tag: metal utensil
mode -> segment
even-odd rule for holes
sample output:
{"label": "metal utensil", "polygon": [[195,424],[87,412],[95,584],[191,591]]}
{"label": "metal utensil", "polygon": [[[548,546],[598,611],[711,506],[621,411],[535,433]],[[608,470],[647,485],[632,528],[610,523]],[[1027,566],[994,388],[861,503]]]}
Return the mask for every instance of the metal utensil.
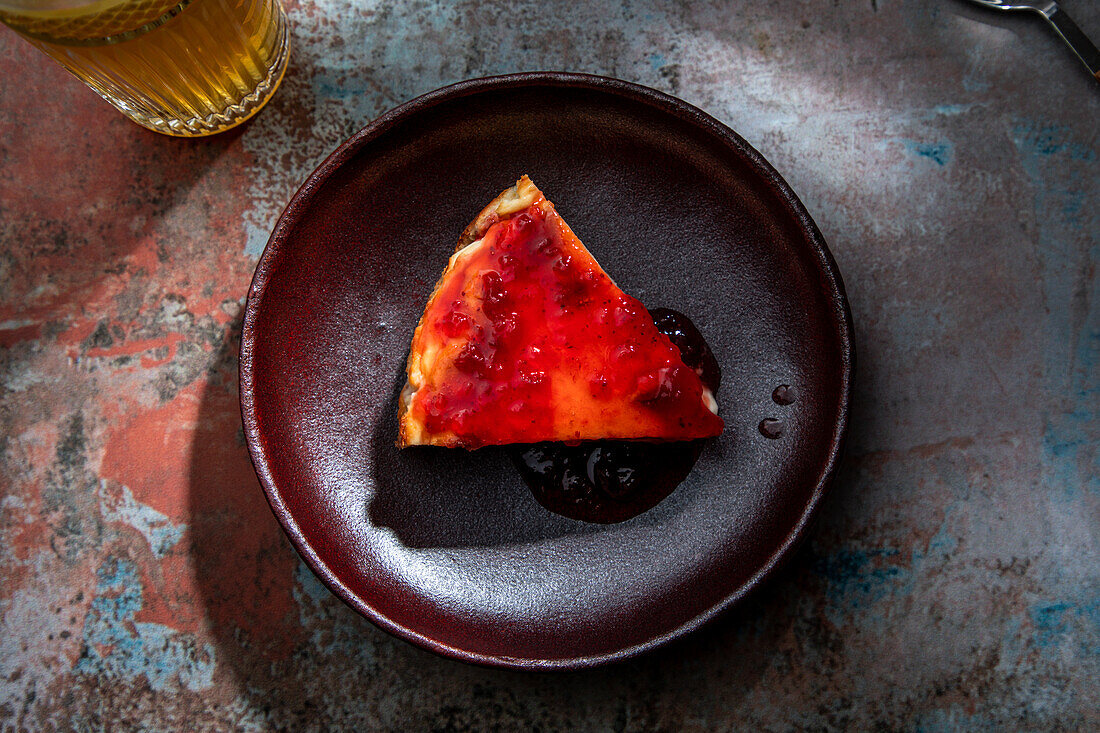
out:
{"label": "metal utensil", "polygon": [[1038,13],[1045,18],[1082,61],[1097,80],[1100,80],[1100,51],[1054,0],[971,0],[980,5],[1001,10],[1025,10]]}

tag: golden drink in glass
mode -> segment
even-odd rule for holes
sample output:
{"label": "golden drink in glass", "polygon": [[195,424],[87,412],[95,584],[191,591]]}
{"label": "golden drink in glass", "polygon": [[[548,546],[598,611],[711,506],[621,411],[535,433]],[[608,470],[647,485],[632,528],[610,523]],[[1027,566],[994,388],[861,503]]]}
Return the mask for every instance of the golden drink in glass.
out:
{"label": "golden drink in glass", "polygon": [[287,64],[289,41],[286,18],[278,0],[0,0],[0,20],[61,64],[139,125],[168,135],[201,136],[229,129],[256,114],[278,87]]}

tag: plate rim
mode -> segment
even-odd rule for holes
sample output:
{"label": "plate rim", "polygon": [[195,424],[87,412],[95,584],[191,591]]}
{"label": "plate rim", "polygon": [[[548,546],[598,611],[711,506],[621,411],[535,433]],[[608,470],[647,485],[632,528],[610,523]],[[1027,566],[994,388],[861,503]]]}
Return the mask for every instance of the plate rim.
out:
{"label": "plate rim", "polygon": [[[610,77],[569,72],[533,71],[468,79],[430,91],[385,112],[338,146],[305,180],[283,210],[258,261],[248,291],[242,326],[239,359],[240,406],[248,453],[270,507],[298,554],[333,593],[351,608],[388,633],[443,656],[484,666],[530,670],[574,670],[598,666],[638,656],[697,630],[731,608],[771,577],[791,556],[806,534],[835,478],[847,433],[855,357],[852,316],[841,275],[822,235],[799,198],[771,164],[734,130],[694,105],[650,87]],[[636,644],[600,654],[548,659],[484,654],[449,645],[386,617],[342,582],[315,551],[283,501],[268,464],[255,411],[253,357],[256,321],[273,265],[289,234],[329,178],[360,150],[407,119],[444,102],[479,93],[526,87],[581,88],[615,95],[659,109],[697,127],[732,148],[761,173],[797,221],[821,267],[824,293],[831,307],[831,322],[837,330],[841,363],[840,398],[827,460],[809,499],[791,531],[756,572],[711,607],[674,628]]]}

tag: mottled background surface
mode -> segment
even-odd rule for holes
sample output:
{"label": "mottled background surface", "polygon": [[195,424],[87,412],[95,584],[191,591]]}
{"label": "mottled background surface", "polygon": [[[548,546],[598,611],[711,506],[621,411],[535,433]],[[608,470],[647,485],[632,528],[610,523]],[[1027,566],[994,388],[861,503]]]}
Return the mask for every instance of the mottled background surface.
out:
{"label": "mottled background surface", "polygon": [[[959,0],[783,0],[769,3],[353,1],[290,2],[294,54],[283,87],[268,108],[245,128],[199,142],[168,139],[134,126],[8,31],[0,28],[0,728],[157,728],[559,729],[1094,729],[1100,726],[1100,304],[1097,269],[1100,258],[1100,87],[1039,19],[975,10]],[[383,111],[415,95],[466,77],[530,69],[562,69],[614,75],[674,93],[728,123],[768,157],[803,199],[832,246],[850,294],[860,355],[847,463],[808,541],[784,573],[717,624],[669,648],[620,666],[572,674],[526,674],[481,669],[442,659],[384,635],[336,600],[299,561],[267,508],[243,446],[235,383],[240,314],[249,279],[275,218],[298,184],[338,143]],[[1064,0],[1083,28],[1100,41],[1100,3]]]}

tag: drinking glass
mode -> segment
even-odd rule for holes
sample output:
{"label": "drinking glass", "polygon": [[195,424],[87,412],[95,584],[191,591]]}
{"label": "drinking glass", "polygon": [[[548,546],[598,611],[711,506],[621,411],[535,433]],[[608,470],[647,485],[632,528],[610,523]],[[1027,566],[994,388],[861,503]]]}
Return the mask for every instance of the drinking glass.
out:
{"label": "drinking glass", "polygon": [[212,134],[234,127],[258,112],[277,89],[288,62],[289,40],[286,17],[278,0],[27,0],[0,0],[0,20],[75,75],[135,123],[164,134],[190,137]]}

